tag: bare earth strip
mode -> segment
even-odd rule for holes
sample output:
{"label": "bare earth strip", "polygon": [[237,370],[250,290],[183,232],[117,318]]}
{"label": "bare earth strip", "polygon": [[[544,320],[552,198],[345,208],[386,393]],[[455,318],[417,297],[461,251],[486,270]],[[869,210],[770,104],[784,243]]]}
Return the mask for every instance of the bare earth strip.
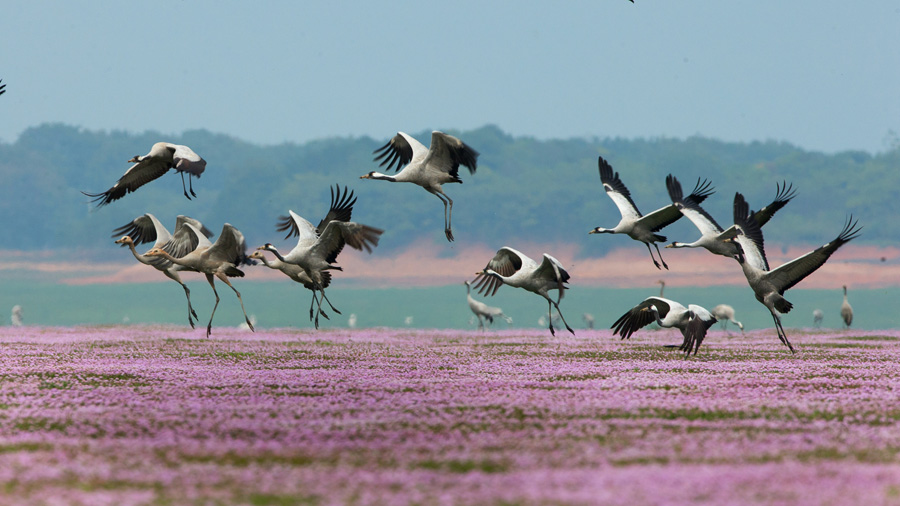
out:
{"label": "bare earth strip", "polygon": [[535,331],[490,332],[367,330],[316,332],[280,330],[251,333],[219,328],[209,340],[167,327],[0,328],[0,504],[649,504],[900,504],[900,331],[794,334],[799,353],[791,355],[769,331],[731,337],[714,331],[697,357],[686,360],[661,345],[680,342],[680,336],[669,331],[643,332],[623,343],[604,330],[557,338]]}

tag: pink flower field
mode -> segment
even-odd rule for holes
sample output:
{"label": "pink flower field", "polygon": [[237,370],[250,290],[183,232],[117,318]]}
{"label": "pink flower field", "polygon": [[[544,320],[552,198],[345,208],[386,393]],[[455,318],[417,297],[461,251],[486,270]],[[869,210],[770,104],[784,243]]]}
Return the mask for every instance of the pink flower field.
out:
{"label": "pink flower field", "polygon": [[541,504],[833,504],[900,504],[900,331],[814,334],[788,330],[798,353],[792,356],[770,330],[731,337],[713,330],[696,357],[687,358],[661,345],[682,342],[678,331],[643,331],[623,343],[606,331],[579,331],[577,336],[552,337],[545,331],[514,330],[495,332],[372,330],[307,332],[287,329],[249,332],[215,327],[211,340],[177,327],[0,328],[0,504]]}

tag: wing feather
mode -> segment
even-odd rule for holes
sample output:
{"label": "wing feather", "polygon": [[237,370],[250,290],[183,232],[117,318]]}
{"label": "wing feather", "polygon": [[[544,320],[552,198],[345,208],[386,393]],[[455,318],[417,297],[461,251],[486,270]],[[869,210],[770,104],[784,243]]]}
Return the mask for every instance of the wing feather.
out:
{"label": "wing feather", "polygon": [[823,265],[832,254],[844,244],[857,237],[862,229],[858,224],[858,220],[853,220],[852,214],[847,220],[842,231],[835,239],[804,255],[782,265],[766,274],[766,279],[774,284],[781,295]]}

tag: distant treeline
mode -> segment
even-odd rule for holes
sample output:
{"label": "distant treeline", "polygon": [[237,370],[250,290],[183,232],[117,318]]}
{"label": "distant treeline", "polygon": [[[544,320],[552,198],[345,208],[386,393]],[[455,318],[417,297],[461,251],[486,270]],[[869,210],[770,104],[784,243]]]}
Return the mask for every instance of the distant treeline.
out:
{"label": "distant treeline", "polygon": [[[396,132],[385,132],[384,138],[332,138],[305,143],[261,146],[200,129],[175,136],[156,133],[96,132],[57,123],[28,129],[14,144],[0,144],[0,208],[4,220],[0,248],[29,250],[71,248],[86,256],[109,247],[111,230],[148,211],[158,216],[170,229],[178,213],[198,218],[217,233],[226,221],[242,230],[251,246],[282,239],[274,230],[277,217],[291,209],[315,223],[327,211],[330,185],[348,185],[358,196],[353,219],[385,229],[380,250],[390,252],[422,239],[444,243],[442,206],[437,198],[410,184],[360,180],[359,176],[377,168],[371,153]],[[612,248],[633,245],[626,237],[587,236],[594,226],[613,227],[620,214],[603,191],[598,177],[597,156],[602,154],[621,175],[639,208],[646,213],[670,203],[663,180],[671,172],[689,189],[699,177],[710,179],[718,191],[703,204],[722,226],[730,225],[734,192],[741,191],[755,209],[773,199],[777,182],[789,181],[799,194],[765,229],[767,242],[820,244],[833,238],[840,230],[847,214],[852,213],[866,226],[859,242],[889,246],[900,236],[900,147],[878,155],[857,151],[828,154],[807,151],[783,142],[732,143],[697,137],[684,140],[611,138],[548,140],[510,136],[492,125],[469,131],[449,131],[480,152],[476,175],[460,170],[464,184],[444,186],[454,202],[453,226],[458,245],[481,243],[493,247],[529,242],[578,244],[582,256],[597,256]],[[132,156],[144,154],[159,140],[188,145],[209,162],[205,173],[193,186],[199,197],[189,202],[182,194],[181,180],[174,172],[103,208],[95,210],[80,191],[104,192],[124,173]],[[697,233],[686,221],[663,231],[672,240],[693,241]],[[409,132],[428,146],[431,132]]]}

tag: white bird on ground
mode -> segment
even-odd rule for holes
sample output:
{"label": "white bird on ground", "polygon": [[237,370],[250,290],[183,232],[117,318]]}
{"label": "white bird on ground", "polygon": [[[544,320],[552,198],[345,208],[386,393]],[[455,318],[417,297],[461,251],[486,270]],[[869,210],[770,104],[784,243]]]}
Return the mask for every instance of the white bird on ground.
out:
{"label": "white bird on ground", "polygon": [[357,316],[355,313],[351,313],[348,319],[348,327],[353,328],[357,327]]}
{"label": "white bird on ground", "polygon": [[819,328],[820,327],[824,317],[824,312],[820,309],[815,309],[813,312],[813,324],[815,328]]}
{"label": "white bird on ground", "polygon": [[841,316],[846,328],[849,329],[852,323],[853,317],[853,310],[851,306],[848,301],[847,294],[847,286],[843,284],[843,301],[840,312]]}
{"label": "white bird on ground", "polygon": [[[682,214],[674,204],[669,205],[645,215],[640,213],[632,199],[629,191],[619,177],[618,172],[614,172],[610,164],[600,156],[598,162],[601,181],[607,194],[619,209],[621,216],[621,221],[612,229],[597,227],[588,233],[592,234],[601,233],[626,234],[633,239],[644,243],[647,247],[653,261],[657,268],[661,268],[650,248],[650,244],[654,245],[664,268],[669,269],[661,256],[657,243],[666,241],[666,237],[655,233],[681,218]],[[701,182],[698,178],[698,183],[688,198],[699,204],[714,192],[710,187],[710,183],[705,180]]]}
{"label": "white bird on ground", "polygon": [[584,313],[582,317],[583,320],[585,324],[588,329],[593,329],[594,327],[595,320],[593,315],[589,313]]}
{"label": "white bird on ground", "polygon": [[471,295],[471,284],[468,280],[463,283],[467,289],[467,301],[471,311],[474,313],[478,320],[478,329],[484,330],[484,320],[487,320],[491,325],[495,317],[504,319],[508,324],[512,323],[512,319],[504,314],[501,308],[489,306],[483,302],[474,299]]}
{"label": "white bird on ground", "polygon": [[101,193],[93,193],[81,192],[92,199],[99,208],[121,198],[153,180],[159,178],[171,169],[181,174],[185,198],[191,200],[184,182],[184,174],[188,173],[188,183],[191,195],[196,196],[192,188],[191,177],[199,178],[205,169],[206,161],[186,146],[163,142],[159,142],[154,144],[149,153],[145,155],[134,157],[128,161],[135,164],[109,189]]}
{"label": "white bird on ground", "polygon": [[730,321],[740,329],[742,334],[744,333],[744,329],[742,323],[734,319],[735,313],[734,309],[732,306],[725,304],[719,304],[713,308],[712,313],[716,318],[717,320],[722,322],[723,329],[727,331],[727,323]]}
{"label": "white bird on ground", "polygon": [[177,257],[183,256],[196,248],[199,244],[199,239],[195,240],[195,234],[183,226],[188,222],[199,231],[205,239],[214,235],[200,221],[183,215],[177,216],[176,221],[175,234],[171,234],[155,216],[149,213],[145,213],[113,231],[112,238],[125,234],[114,242],[129,248],[135,258],[141,263],[152,266],[174,281],[181,285],[187,298],[189,323],[191,327],[195,328],[194,319],[198,318],[190,299],[190,291],[179,275],[180,271],[196,271],[191,268],[171,262],[159,257],[151,257],[137,253],[135,245],[154,242],[153,248],[159,248],[167,251]]}
{"label": "white bird on ground", "polygon": [[11,322],[12,326],[24,326],[23,317],[23,313],[21,305],[14,305],[11,312]]}
{"label": "white bird on ground", "polygon": [[[327,216],[320,222],[319,227],[315,227],[308,221],[289,209],[289,216],[282,216],[278,223],[280,231],[288,231],[288,237],[298,237],[297,245],[288,253],[282,256],[270,242],[256,249],[270,251],[282,262],[299,265],[311,279],[315,290],[320,291],[325,301],[324,287],[325,280],[324,273],[328,270],[344,270],[335,264],[338,255],[346,244],[357,250],[365,250],[369,253],[377,246],[383,230],[349,221],[352,207],[356,200],[351,190],[348,197],[346,186],[343,195],[332,190],[332,206]],[[318,328],[318,317],[321,312],[321,302],[315,315],[315,327]],[[331,305],[332,310],[339,314],[341,313]]]}
{"label": "white bird on ground", "polygon": [[[715,254],[734,258],[737,253],[737,246],[732,242],[724,240],[734,235],[734,226],[725,232],[712,217],[693,198],[684,198],[681,186],[677,179],[670,174],[666,180],[668,191],[673,204],[696,226],[701,233],[701,238],[691,243],[673,242],[664,248],[695,248],[702,247]],[[754,216],[759,227],[765,225],[777,211],[783,207],[796,195],[796,191],[786,183],[784,185],[778,184],[775,199],[768,205],[756,212]]]}
{"label": "white bird on ground", "polygon": [[[240,303],[247,324],[250,329],[255,330],[246,312],[241,295],[228,279],[228,277],[244,277],[244,272],[237,267],[244,264],[251,264],[255,262],[247,257],[244,237],[238,230],[228,223],[224,225],[217,240],[211,244],[203,235],[201,231],[189,223],[183,224],[195,236],[189,240],[197,240],[198,246],[192,251],[178,258],[161,248],[154,248],[148,251],[145,256],[157,256],[162,257],[176,264],[204,273],[214,293],[216,301],[207,328],[207,338],[210,334],[212,321],[220,299],[215,287],[215,278],[219,279],[234,291]],[[179,246],[175,245],[174,250],[178,251]]]}
{"label": "white bird on ground", "polygon": [[742,194],[736,193],[734,203],[734,219],[738,234],[728,241],[733,241],[739,246],[736,258],[741,266],[746,278],[758,301],[768,308],[773,318],[778,336],[782,343],[794,352],[783,328],[779,314],[789,313],[793,305],[783,297],[784,292],[798,283],[823,265],[832,254],[845,243],[857,237],[861,229],[851,215],[847,220],[840,234],[832,241],[802,256],[784,264],[771,271],[765,255],[763,235],[758,224]]}
{"label": "white bird on ground", "polygon": [[653,322],[664,328],[677,328],[682,332],[683,342],[678,348],[685,352],[687,357],[693,352],[695,356],[708,330],[717,320],[709,311],[700,306],[692,304],[686,307],[675,301],[659,297],[649,297],[625,313],[610,327],[614,330],[613,335],[619,334],[622,339],[627,339],[637,330]]}
{"label": "white bird on ground", "polygon": [[[567,288],[565,284],[571,278],[559,261],[545,253],[542,261],[539,265],[533,260],[522,253],[510,247],[502,247],[490,261],[484,269],[476,273],[477,277],[474,282],[475,289],[485,295],[494,295],[499,288],[504,284],[525,289],[543,297],[548,301],[549,313],[555,307],[567,330],[574,334],[573,330],[566,322],[559,309],[559,303]],[[553,289],[558,290],[557,300],[553,301],[549,296],[548,291]],[[556,335],[551,320],[548,325],[552,335]]]}
{"label": "white bird on ground", "polygon": [[374,171],[359,177],[363,179],[372,179],[396,182],[409,182],[419,185],[439,198],[444,205],[445,234],[449,242],[454,240],[451,228],[453,201],[442,191],[442,183],[462,183],[458,171],[460,165],[467,167],[472,175],[476,170],[478,153],[457,138],[435,130],[432,134],[431,147],[427,148],[411,136],[401,131],[387,143],[373,152],[379,154],[374,161],[382,160],[380,166],[388,165],[386,170],[398,170],[405,164],[405,168],[392,176]]}

